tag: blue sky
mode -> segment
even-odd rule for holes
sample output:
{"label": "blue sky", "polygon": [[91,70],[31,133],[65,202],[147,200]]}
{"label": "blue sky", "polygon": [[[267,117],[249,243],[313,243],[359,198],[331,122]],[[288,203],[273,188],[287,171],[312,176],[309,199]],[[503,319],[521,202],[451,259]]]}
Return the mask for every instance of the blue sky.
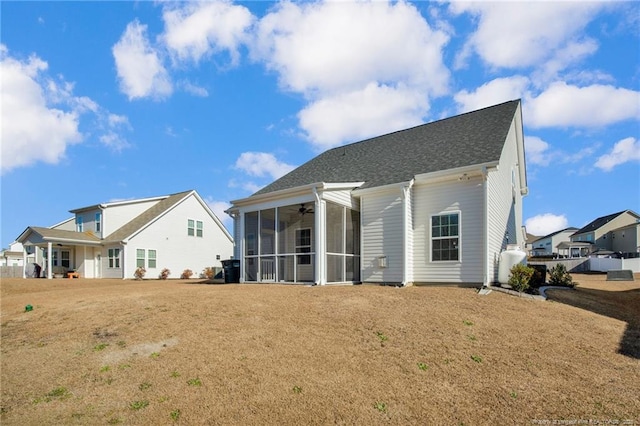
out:
{"label": "blue sky", "polygon": [[640,3],[632,2],[315,2],[247,2],[209,1],[201,3],[143,2],[29,2],[1,2],[1,245],[6,248],[27,226],[50,226],[71,216],[70,209],[117,200],[155,196],[196,189],[229,228],[231,223],[223,212],[231,200],[243,198],[326,149],[513,99],[522,98],[529,192],[524,202],[524,219],[529,232],[540,236],[569,226],[581,227],[596,217],[627,209],[640,212]]}

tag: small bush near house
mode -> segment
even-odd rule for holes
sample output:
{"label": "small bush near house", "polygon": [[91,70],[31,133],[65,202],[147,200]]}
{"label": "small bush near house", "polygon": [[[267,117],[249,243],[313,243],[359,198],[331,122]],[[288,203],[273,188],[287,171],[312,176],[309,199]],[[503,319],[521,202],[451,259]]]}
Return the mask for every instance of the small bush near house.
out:
{"label": "small bush near house", "polygon": [[181,279],[189,279],[193,275],[193,271],[189,269],[185,269],[182,273],[181,275]]}
{"label": "small bush near house", "polygon": [[168,268],[164,268],[161,272],[159,276],[159,279],[166,280],[169,276],[171,272],[170,271]]}
{"label": "small bush near house", "polygon": [[567,270],[565,264],[559,263],[549,271],[549,285],[556,286],[564,286],[573,288],[578,284],[573,281],[571,276]]}
{"label": "small bush near house", "polygon": [[146,271],[144,267],[139,267],[135,270],[134,275],[135,279],[138,280],[142,280],[144,277],[146,273]]}
{"label": "small bush near house", "polygon": [[205,267],[202,273],[204,277],[210,280],[214,278],[215,276],[215,269],[212,267]]}
{"label": "small bush near house", "polygon": [[519,292],[526,291],[529,287],[529,283],[535,271],[534,269],[525,265],[518,263],[512,267],[510,271],[511,275],[507,283],[515,290]]}

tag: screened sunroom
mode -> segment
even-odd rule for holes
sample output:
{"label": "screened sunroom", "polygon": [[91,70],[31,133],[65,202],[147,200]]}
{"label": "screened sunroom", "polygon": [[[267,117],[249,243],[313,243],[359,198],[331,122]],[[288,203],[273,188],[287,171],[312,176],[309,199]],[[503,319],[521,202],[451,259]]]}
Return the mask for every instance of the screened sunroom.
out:
{"label": "screened sunroom", "polygon": [[360,281],[360,214],[357,210],[332,202],[322,200],[317,202],[299,203],[250,211],[236,211],[236,224],[239,228],[236,237],[240,242],[237,252],[241,253],[241,282],[261,282],[314,283],[318,284],[333,283],[351,283]]}

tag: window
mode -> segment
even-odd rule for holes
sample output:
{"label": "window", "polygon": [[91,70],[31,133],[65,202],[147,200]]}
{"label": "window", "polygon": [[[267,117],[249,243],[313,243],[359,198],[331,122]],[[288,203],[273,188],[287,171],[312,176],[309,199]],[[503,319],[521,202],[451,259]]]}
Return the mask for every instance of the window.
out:
{"label": "window", "polygon": [[145,250],[143,249],[137,249],[136,252],[136,267],[140,267],[144,268],[145,266]]}
{"label": "window", "polygon": [[83,232],[83,220],[82,216],[77,216],[76,219],[76,231],[79,232]]}
{"label": "window", "polygon": [[61,251],[61,266],[67,268],[71,267],[70,266],[70,252],[65,250]]}
{"label": "window", "polygon": [[99,212],[95,214],[95,230],[96,232],[100,232],[101,230],[101,213]]}
{"label": "window", "polygon": [[431,221],[431,225],[432,261],[457,261],[460,259],[459,246],[459,213],[432,216]]}
{"label": "window", "polygon": [[194,236],[195,234],[195,221],[191,219],[188,219],[188,236]]}
{"label": "window", "polygon": [[196,236],[199,237],[203,237],[203,222],[201,221],[196,221]]}
{"label": "window", "polygon": [[108,267],[111,268],[120,268],[120,249],[116,248],[114,249],[108,249]]}
{"label": "window", "polygon": [[[306,228],[304,229],[296,229],[296,253],[311,253],[311,228]],[[302,255],[297,257],[297,261],[298,265],[311,265],[311,255]]]}
{"label": "window", "polygon": [[148,268],[156,268],[156,250],[148,250]]}

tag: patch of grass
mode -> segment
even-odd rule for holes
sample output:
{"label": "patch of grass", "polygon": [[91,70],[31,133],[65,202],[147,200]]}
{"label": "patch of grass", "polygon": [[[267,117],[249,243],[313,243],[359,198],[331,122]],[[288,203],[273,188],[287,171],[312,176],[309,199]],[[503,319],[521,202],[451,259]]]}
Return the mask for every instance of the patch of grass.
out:
{"label": "patch of grass", "polygon": [[447,358],[443,361],[445,365],[446,365],[450,364],[452,360],[448,358]]}
{"label": "patch of grass", "polygon": [[466,326],[473,326],[474,324],[473,322],[468,320],[464,320],[463,323]]}
{"label": "patch of grass", "polygon": [[476,335],[471,334],[467,336],[470,341],[475,341],[477,340],[475,336]]}
{"label": "patch of grass", "polygon": [[149,389],[152,385],[151,383],[146,382],[139,384],[139,389],[144,391],[145,390]]}
{"label": "patch of grass", "polygon": [[100,372],[106,372],[110,371],[110,366],[106,365],[100,368]]}
{"label": "patch of grass", "polygon": [[63,387],[57,387],[52,390],[46,394],[42,397],[34,399],[33,402],[35,404],[42,402],[50,402],[54,400],[62,400],[66,399],[71,396],[71,395],[67,388]]}
{"label": "patch of grass", "polygon": [[145,408],[149,405],[149,401],[145,400],[141,400],[139,401],[135,401],[130,403],[130,409],[135,410],[139,410]]}
{"label": "patch of grass", "polygon": [[382,402],[377,402],[373,404],[374,408],[380,412],[385,413],[387,412],[387,407],[386,403]]}
{"label": "patch of grass", "polygon": [[202,384],[201,380],[198,378],[192,378],[194,379],[189,379],[187,382],[188,385],[193,386],[201,386]]}
{"label": "patch of grass", "polygon": [[109,346],[109,344],[105,343],[101,343],[95,346],[94,346],[93,350],[96,351],[101,351],[105,349],[105,348]]}
{"label": "patch of grass", "polygon": [[428,369],[428,365],[422,362],[418,362],[417,364],[419,369],[423,371],[429,370]]}
{"label": "patch of grass", "polygon": [[122,370],[131,368],[132,367],[128,364],[120,364],[118,368]]}
{"label": "patch of grass", "polygon": [[178,421],[181,414],[181,411],[178,409],[174,409],[170,414],[171,419],[175,422]]}
{"label": "patch of grass", "polygon": [[171,377],[176,378],[181,376],[181,374],[177,371],[172,371],[171,373]]}
{"label": "patch of grass", "polygon": [[121,340],[116,343],[118,347],[122,348],[126,347],[126,342]]}
{"label": "patch of grass", "polygon": [[476,355],[471,355],[471,359],[477,363],[481,363],[482,362],[482,358],[480,356]]}
{"label": "patch of grass", "polygon": [[122,419],[114,417],[112,418],[111,418],[106,422],[109,424],[118,424],[122,423]]}
{"label": "patch of grass", "polygon": [[292,389],[294,393],[298,394],[302,393],[302,388],[296,385]]}
{"label": "patch of grass", "polygon": [[388,335],[387,337],[383,332],[378,331],[374,333],[376,334],[376,335],[379,339],[382,346],[384,346],[384,341],[385,343],[388,339]]}
{"label": "patch of grass", "polygon": [[510,392],[510,394],[511,398],[516,399],[518,395],[517,394],[515,391],[514,391]]}
{"label": "patch of grass", "polygon": [[155,352],[151,353],[150,357],[154,359],[156,359],[160,357],[160,353],[158,352]]}

